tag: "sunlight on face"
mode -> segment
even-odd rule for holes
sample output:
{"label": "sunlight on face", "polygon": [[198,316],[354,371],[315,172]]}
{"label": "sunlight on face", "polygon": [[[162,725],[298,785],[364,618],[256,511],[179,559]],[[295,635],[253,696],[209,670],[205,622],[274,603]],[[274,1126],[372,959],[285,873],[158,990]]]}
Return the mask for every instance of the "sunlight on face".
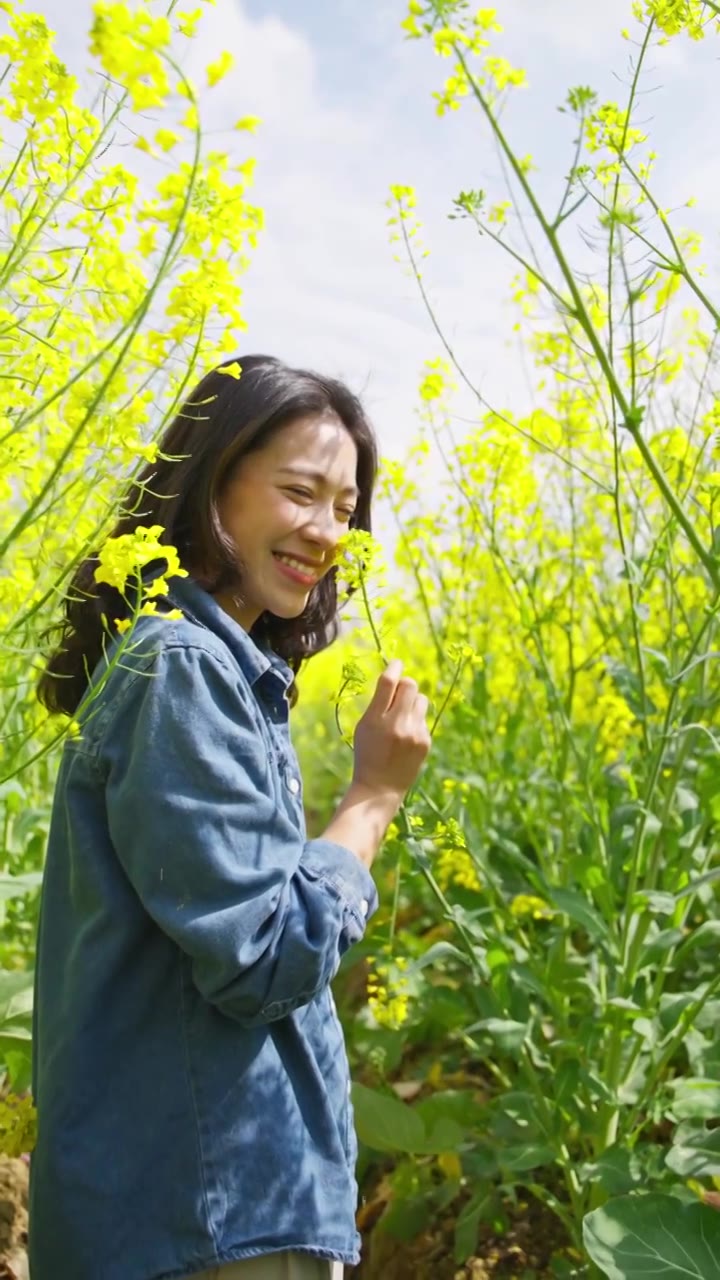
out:
{"label": "sunlight on face", "polygon": [[332,565],[338,540],[346,531],[357,501],[356,475],[358,458],[356,444],[340,420],[334,414],[308,414],[279,429],[266,445],[242,459],[221,493],[218,508],[223,527],[236,546],[242,583],[236,591],[218,592],[217,601],[247,631],[265,611],[284,618],[294,618],[304,611],[311,590]]}

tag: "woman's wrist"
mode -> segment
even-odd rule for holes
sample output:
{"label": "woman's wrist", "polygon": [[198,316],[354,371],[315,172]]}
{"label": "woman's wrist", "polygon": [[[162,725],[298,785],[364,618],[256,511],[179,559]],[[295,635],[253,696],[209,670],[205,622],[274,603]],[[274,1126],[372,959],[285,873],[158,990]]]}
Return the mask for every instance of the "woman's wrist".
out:
{"label": "woman's wrist", "polygon": [[369,868],[378,852],[390,824],[396,816],[403,798],[391,789],[381,790],[353,780],[322,837],[347,847],[353,853]]}

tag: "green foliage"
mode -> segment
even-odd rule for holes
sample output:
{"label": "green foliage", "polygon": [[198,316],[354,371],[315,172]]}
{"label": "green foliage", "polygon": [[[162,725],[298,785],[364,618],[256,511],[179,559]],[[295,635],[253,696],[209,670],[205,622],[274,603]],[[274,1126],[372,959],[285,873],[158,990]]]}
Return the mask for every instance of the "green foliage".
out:
{"label": "green foliage", "polygon": [[[537,369],[538,406],[523,417],[489,407],[433,309],[414,189],[396,185],[389,200],[391,237],[402,248],[444,350],[427,364],[420,386],[421,435],[405,466],[386,463],[383,492],[397,519],[402,596],[365,601],[372,625],[346,642],[345,657],[372,671],[374,650],[401,657],[433,702],[434,750],[409,804],[390,835],[378,870],[383,902],[365,952],[346,964],[342,1005],[355,1069],[398,1119],[379,1125],[361,1094],[359,1132],[368,1149],[399,1152],[397,1168],[418,1173],[398,1180],[380,1231],[396,1222],[402,1200],[437,1214],[439,1177],[458,1217],[457,1259],[474,1249],[477,1233],[530,1195],[560,1219],[569,1251],[553,1260],[560,1273],[626,1275],[625,1220],[647,1235],[647,1259],[657,1245],[651,1210],[663,1203],[696,1230],[713,1211],[681,1200],[711,1195],[718,1175],[713,1125],[720,1119],[720,976],[717,969],[720,682],[718,678],[718,452],[717,341],[720,309],[700,267],[698,238],[674,226],[651,191],[655,153],[637,120],[644,63],[656,39],[715,36],[714,6],[649,1],[636,7],[634,71],[623,103],[601,102],[589,88],[572,89],[563,109],[576,128],[575,152],[553,209],[544,208],[533,184],[531,159],[518,154],[505,131],[505,99],[524,79],[492,50],[498,28],[492,11],[431,0],[410,4],[404,29],[451,61],[450,74],[434,97],[439,114],[472,106],[498,146],[510,181],[504,200],[467,188],[455,199],[450,216],[466,218],[519,264],[515,292],[523,338]],[[457,1084],[463,1137],[445,1154],[422,1148],[423,1130],[408,1119]],[[320,658],[297,716],[304,757],[312,764],[309,723],[324,715],[312,690],[330,684]],[[456,385],[477,397],[477,426],[462,440],[453,423]],[[597,272],[573,264],[579,233],[599,250]],[[386,1095],[408,1077],[417,1096],[403,1105]],[[370,959],[369,1007],[357,1006],[365,956]],[[443,473],[442,495],[427,509],[428,481]]]}
{"label": "green foliage", "polygon": [[720,1214],[700,1204],[684,1204],[670,1196],[647,1195],[619,1198],[590,1214],[585,1220],[584,1231],[585,1244],[589,1254],[610,1280],[656,1280],[660,1275],[665,1280],[709,1280],[718,1273],[720,1253]]}

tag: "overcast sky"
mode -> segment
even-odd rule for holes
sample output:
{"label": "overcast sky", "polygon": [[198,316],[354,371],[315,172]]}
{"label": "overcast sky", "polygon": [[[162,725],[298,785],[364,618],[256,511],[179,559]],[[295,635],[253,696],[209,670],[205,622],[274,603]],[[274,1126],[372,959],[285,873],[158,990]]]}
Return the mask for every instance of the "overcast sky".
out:
{"label": "overcast sky", "polygon": [[[432,254],[425,271],[438,312],[470,372],[493,403],[514,409],[526,402],[521,365],[512,335],[513,313],[507,290],[515,269],[497,247],[446,216],[460,189],[483,187],[496,199],[503,196],[496,160],[482,121],[471,105],[438,120],[430,97],[450,68],[422,42],[406,40],[400,28],[406,5],[400,0],[220,0],[208,10],[184,62],[193,75],[226,48],[236,57],[235,69],[203,100],[203,123],[242,158],[248,139],[226,131],[243,113],[259,114],[265,123],[250,144],[258,162],[255,198],[266,211],[267,227],[246,279],[247,350],[263,350],[346,377],[365,397],[387,454],[401,455],[414,430],[415,389],[423,361],[440,351],[413,284],[392,258],[384,205],[391,181],[416,185]],[[501,0],[498,10],[506,29],[496,48],[528,71],[529,86],[515,94],[506,122],[517,151],[534,155],[542,191],[556,196],[571,159],[572,121],[557,111],[571,85],[589,84],[604,98],[622,99],[631,49],[619,31],[632,23],[630,0]],[[712,36],[699,46],[682,39],[653,54],[642,111],[662,156],[656,184],[668,206],[696,195],[699,208],[686,217],[708,234],[706,257],[716,263],[720,184],[716,140],[720,39]],[[78,75],[87,64],[88,0],[34,0],[59,33],[59,48]]]}

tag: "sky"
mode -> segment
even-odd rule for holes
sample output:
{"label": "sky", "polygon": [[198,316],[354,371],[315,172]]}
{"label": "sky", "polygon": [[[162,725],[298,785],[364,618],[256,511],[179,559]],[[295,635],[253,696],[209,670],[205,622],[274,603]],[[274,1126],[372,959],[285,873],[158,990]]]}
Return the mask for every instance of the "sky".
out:
{"label": "sky", "polygon": [[[253,197],[265,210],[266,228],[245,279],[246,351],[265,351],[346,379],[362,396],[375,423],[384,454],[402,457],[416,430],[417,385],[423,362],[441,350],[413,281],[392,256],[385,203],[391,182],[415,185],[429,254],[424,276],[438,317],[471,377],[491,404],[511,410],[526,407],[530,393],[513,330],[515,314],[509,295],[515,265],[466,223],[448,220],[454,197],[463,189],[483,187],[494,200],[505,196],[497,159],[479,113],[471,105],[438,119],[430,96],[448,73],[448,63],[435,57],[425,42],[406,40],[400,26],[406,7],[400,0],[219,0],[207,12],[184,57],[185,68],[201,82],[203,67],[227,48],[236,58],[232,72],[202,99],[202,118],[214,144],[257,156],[257,174]],[[602,98],[622,101],[632,49],[619,32],[632,22],[628,0],[499,0],[498,15],[506,28],[495,48],[528,71],[528,86],[514,93],[504,121],[519,154],[532,153],[540,192],[556,203],[572,155],[572,120],[558,111],[572,85],[590,84]],[[698,45],[683,38],[654,53],[643,86],[642,116],[660,150],[656,185],[666,205],[681,204],[692,194],[699,206],[682,219],[706,233],[711,275],[716,268],[720,178],[712,137],[720,40],[713,37]],[[58,33],[58,49],[78,75],[86,65],[90,0],[34,0]],[[257,135],[249,139],[230,130],[233,122],[246,113],[263,118]],[[577,231],[571,232],[567,250],[581,258],[587,252]]]}

